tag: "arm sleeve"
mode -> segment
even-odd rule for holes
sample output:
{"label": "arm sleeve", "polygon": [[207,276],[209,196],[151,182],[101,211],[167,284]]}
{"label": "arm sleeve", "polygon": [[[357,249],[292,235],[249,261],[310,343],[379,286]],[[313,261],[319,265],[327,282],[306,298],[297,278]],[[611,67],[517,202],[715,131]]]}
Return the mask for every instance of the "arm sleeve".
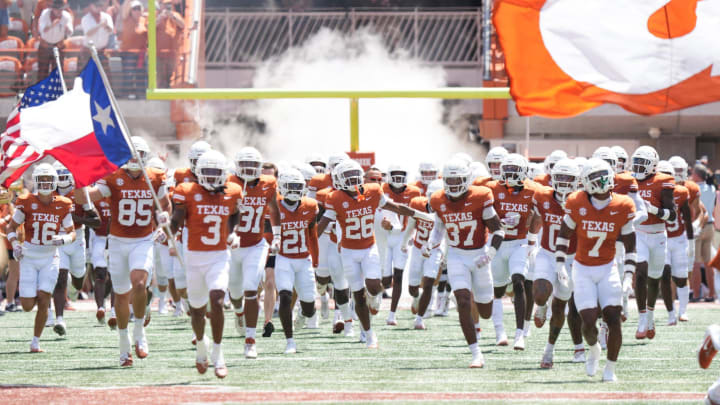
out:
{"label": "arm sleeve", "polygon": [[25,220],[25,215],[23,211],[19,209],[16,209],[14,212],[12,219],[14,222],[18,224],[22,224]]}
{"label": "arm sleeve", "polygon": [[407,246],[409,241],[411,238],[415,230],[416,221],[414,218],[410,217],[408,220],[407,226],[403,236],[403,241],[401,246]]}
{"label": "arm sleeve", "polygon": [[168,194],[168,189],[167,184],[163,181],[160,185],[157,190],[157,194],[158,198],[162,198],[166,195]]}
{"label": "arm sleeve", "polygon": [[564,223],[571,229],[573,230],[576,228],[576,224],[569,214],[566,214],[563,219]]}
{"label": "arm sleeve", "polygon": [[633,200],[635,207],[635,217],[634,222],[637,224],[644,222],[648,217],[647,209],[644,202],[640,196],[635,192],[631,192],[627,195]]}
{"label": "arm sleeve", "polygon": [[482,217],[484,221],[485,220],[488,220],[492,218],[497,215],[496,211],[494,209],[494,205],[493,207],[492,205],[485,208],[484,208]]}
{"label": "arm sleeve", "polygon": [[325,217],[332,221],[335,221],[336,219],[336,212],[332,209],[326,209],[326,210],[323,215]]}
{"label": "arm sleeve", "polygon": [[386,196],[383,192],[380,192],[380,199],[378,207],[381,208],[383,207],[387,204],[388,200]]}
{"label": "arm sleeve", "polygon": [[69,213],[63,218],[62,222],[62,226],[65,228],[73,227],[74,223],[73,225],[72,215],[73,214]]}
{"label": "arm sleeve", "polygon": [[435,216],[435,220],[433,228],[428,241],[429,246],[432,247],[439,245],[442,241],[446,234],[445,229],[445,225],[437,214]]}

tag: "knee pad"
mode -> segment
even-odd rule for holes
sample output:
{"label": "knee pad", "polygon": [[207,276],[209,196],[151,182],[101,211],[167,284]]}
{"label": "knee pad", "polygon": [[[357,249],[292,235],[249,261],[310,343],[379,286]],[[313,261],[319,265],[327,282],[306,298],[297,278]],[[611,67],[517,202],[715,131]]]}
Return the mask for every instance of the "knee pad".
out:
{"label": "knee pad", "polygon": [[280,305],[288,305],[291,303],[292,297],[292,292],[285,290],[283,290],[278,293]]}

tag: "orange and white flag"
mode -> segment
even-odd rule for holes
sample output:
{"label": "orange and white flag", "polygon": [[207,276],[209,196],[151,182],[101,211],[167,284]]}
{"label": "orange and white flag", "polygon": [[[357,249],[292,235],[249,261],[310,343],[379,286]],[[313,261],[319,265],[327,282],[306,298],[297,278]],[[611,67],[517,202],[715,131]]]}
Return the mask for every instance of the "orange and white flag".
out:
{"label": "orange and white flag", "polygon": [[559,118],[573,116],[605,103],[615,103],[634,113],[649,115],[662,113],[720,100],[720,0],[496,0],[493,21],[506,58],[511,94],[521,115],[535,115]]}

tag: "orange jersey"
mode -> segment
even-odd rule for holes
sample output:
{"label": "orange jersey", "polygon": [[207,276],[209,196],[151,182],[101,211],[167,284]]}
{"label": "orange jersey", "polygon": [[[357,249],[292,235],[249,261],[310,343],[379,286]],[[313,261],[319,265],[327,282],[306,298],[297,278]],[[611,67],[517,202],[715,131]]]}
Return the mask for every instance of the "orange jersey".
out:
{"label": "orange jersey", "polygon": [[111,220],[111,206],[109,198],[105,198],[100,200],[96,204],[96,208],[98,212],[101,223],[97,229],[94,229],[95,234],[98,236],[107,236],[109,232],[109,227]]}
{"label": "orange jersey", "polygon": [[332,186],[332,180],[331,175],[327,173],[317,174],[312,177],[308,184],[308,190],[310,191],[317,192],[321,190]]}
{"label": "orange jersey", "polygon": [[276,198],[277,192],[277,186],[276,179],[272,176],[262,175],[257,179],[247,185],[245,185],[243,180],[232,174],[227,182],[242,186],[244,197],[239,208],[240,212],[240,216],[238,224],[238,234],[240,237],[240,247],[248,247],[256,245],[263,239],[264,227],[264,219],[268,211],[268,207],[271,201]]}
{"label": "orange jersey", "polygon": [[[335,191],[335,188],[329,187],[318,191],[315,198],[319,206],[320,207],[325,208],[325,202],[327,198],[331,192]],[[338,239],[337,240],[337,235],[335,231],[335,227],[333,223],[333,225],[327,227],[325,231],[327,233],[329,233],[331,241],[336,244]]]}
{"label": "orange jersey", "polygon": [[516,212],[520,214],[520,219],[519,223],[516,227],[505,230],[505,240],[512,240],[523,239],[527,237],[528,227],[528,221],[532,213],[532,201],[533,195],[537,186],[529,187],[529,182],[525,182],[526,186],[519,191],[515,191],[498,182],[491,182],[486,186],[491,189],[494,197],[494,208],[500,218],[505,218],[509,212]]}
{"label": "orange jersey", "polygon": [[685,226],[685,222],[679,208],[689,201],[689,192],[687,188],[681,185],[676,185],[673,191],[673,198],[675,206],[677,210],[677,216],[674,222],[666,222],[665,226],[666,228],[668,238],[677,237],[686,234]]}
{"label": "orange jersey", "polygon": [[[552,252],[556,252],[556,242],[562,223],[565,213],[560,203],[554,197],[554,190],[550,187],[538,187],[535,191],[532,199],[534,212],[542,219],[542,237],[540,242],[540,246],[545,249]],[[577,238],[573,234],[567,254],[575,254],[577,247]]]}
{"label": "orange jersey", "polygon": [[533,180],[534,182],[546,187],[550,187],[551,185],[551,175],[547,173],[546,173],[536,176]]}
{"label": "orange jersey", "polygon": [[[68,194],[63,197],[65,197],[71,200],[73,204],[71,209],[71,213],[77,217],[80,217],[84,215],[83,211],[78,211],[76,208],[74,190],[71,190]],[[79,223],[74,223],[74,229],[76,230],[83,227],[83,225]],[[61,195],[60,194],[56,192],[57,195]]]}
{"label": "orange jersey", "polygon": [[585,266],[598,266],[607,264],[614,260],[616,251],[615,244],[621,234],[622,227],[635,218],[635,207],[631,198],[620,194],[611,193],[611,202],[602,209],[596,209],[592,204],[588,193],[583,191],[571,193],[565,204],[565,212],[575,223],[575,232],[577,239],[577,251],[574,259]]}
{"label": "orange jersey", "polygon": [[425,195],[427,192],[427,185],[422,182],[421,180],[418,180],[410,184],[420,189],[421,195]]}
{"label": "orange jersey", "polygon": [[68,198],[55,194],[49,204],[43,204],[35,194],[26,194],[16,200],[15,210],[24,213],[24,218],[23,227],[25,234],[25,241],[37,245],[41,245],[52,246],[51,240],[53,236],[59,235],[66,226],[72,226],[72,201]]}
{"label": "orange jersey", "polygon": [[614,187],[613,192],[626,195],[632,192],[638,192],[638,184],[636,179],[628,172],[623,172],[621,173],[617,173],[614,177]]}
{"label": "orange jersey", "polygon": [[176,169],[173,175],[175,186],[188,182],[198,182],[197,178],[190,168],[179,168],[181,169]]}
{"label": "orange jersey", "polygon": [[[416,219],[415,227],[414,244],[419,250],[427,243],[434,224],[432,221],[428,221],[421,219]],[[428,198],[424,196],[420,196],[412,199],[409,206],[414,209],[422,212],[429,213],[428,206]]]}
{"label": "orange jersey", "polygon": [[[12,250],[12,246],[7,239],[5,235],[7,235],[8,231],[8,226],[10,222],[9,220],[12,216],[13,209],[12,208],[11,203],[0,204],[0,217],[3,221],[3,225],[0,226],[0,230],[3,235],[3,239],[5,246],[8,250]],[[18,240],[20,240],[19,237],[18,235]]]}
{"label": "orange jersey", "polygon": [[356,250],[370,248],[375,243],[374,230],[374,223],[375,211],[386,198],[379,184],[372,183],[363,185],[360,189],[362,193],[353,198],[343,190],[334,190],[326,199],[326,208],[335,212],[336,220],[340,226],[342,234],[341,247]]}
{"label": "orange jersey", "polygon": [[495,181],[491,178],[493,177],[479,177],[475,179],[474,179],[472,183],[472,185],[477,186],[487,186],[489,182]]}
{"label": "orange jersey", "polygon": [[305,258],[311,255],[312,245],[317,246],[317,234],[313,227],[312,232],[310,227],[315,221],[319,210],[316,200],[304,196],[295,210],[288,209],[283,202],[278,201],[282,230],[281,239],[281,246],[279,254],[285,257],[297,259],[300,258]]}
{"label": "orange jersey", "polygon": [[221,251],[227,249],[227,241],[229,233],[228,224],[230,216],[238,212],[238,202],[241,197],[241,187],[232,183],[226,184],[225,192],[212,192],[207,190],[199,184],[194,182],[186,182],[176,186],[173,198],[174,203],[185,205],[185,227],[188,231],[187,248],[191,251]]}
{"label": "orange jersey", "polygon": [[686,180],[683,185],[683,186],[687,188],[689,193],[689,201],[691,204],[693,203],[699,198],[700,194],[700,190],[698,184],[691,180]]}
{"label": "orange jersey", "polygon": [[444,189],[432,194],[430,204],[434,212],[440,217],[446,228],[449,246],[466,250],[479,249],[485,246],[487,239],[487,233],[483,219],[483,212],[494,204],[493,193],[489,188],[480,186],[470,186],[466,196],[456,201],[451,201],[445,194]]}
{"label": "orange jersey", "polygon": [[[401,193],[395,193],[387,183],[383,183],[382,186],[382,190],[385,194],[388,199],[398,204],[404,205],[408,206],[411,200],[414,198],[422,195],[420,189],[416,187],[411,185],[407,185]],[[407,224],[407,218],[403,218],[403,232],[406,228]]]}
{"label": "orange jersey", "polygon": [[[643,180],[638,182],[638,195],[647,202],[657,207],[662,207],[662,198],[661,196],[662,190],[667,189],[671,190],[675,187],[674,177],[663,173],[656,173]],[[654,215],[648,213],[648,219],[640,225],[647,225],[662,224],[663,220]]]}
{"label": "orange jersey", "polygon": [[[126,170],[119,168],[116,172],[98,181],[97,186],[105,197],[109,198],[111,212],[114,219],[111,223],[110,230],[110,236],[128,238],[141,238],[149,236],[153,231],[153,220],[155,208],[151,191],[142,175],[135,179],[130,176]],[[155,192],[159,194],[160,190],[164,187],[165,173],[159,169],[148,168],[147,173]]]}

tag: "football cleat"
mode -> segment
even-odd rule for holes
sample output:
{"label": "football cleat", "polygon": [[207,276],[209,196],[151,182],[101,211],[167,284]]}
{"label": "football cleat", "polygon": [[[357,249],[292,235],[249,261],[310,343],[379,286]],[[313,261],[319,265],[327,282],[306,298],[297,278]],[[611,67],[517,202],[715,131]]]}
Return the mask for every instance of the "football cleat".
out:
{"label": "football cleat", "polygon": [[147,357],[149,353],[148,345],[146,340],[145,337],[140,338],[142,339],[136,340],[135,345],[135,351],[138,358],[143,359]]}
{"label": "football cleat", "polygon": [[546,321],[547,309],[547,305],[543,306],[537,306],[533,319],[534,319],[535,326],[538,328],[542,328],[544,325]]}
{"label": "football cleat", "polygon": [[117,326],[117,320],[114,308],[111,308],[110,315],[110,316],[107,322],[108,325],[111,330],[115,330]]}
{"label": "football cleat", "polygon": [[365,331],[361,328],[359,340],[360,343],[366,343],[367,339],[367,335]]}
{"label": "football cleat", "polygon": [[641,340],[647,338],[647,333],[646,314],[641,313],[638,320],[638,326],[635,337],[636,339]]}
{"label": "football cleat", "polygon": [[106,312],[104,308],[98,308],[96,312],[96,318],[99,324],[101,325],[105,323],[105,312]]}
{"label": "football cleat", "polygon": [[288,342],[285,349],[284,354],[296,354],[297,352],[297,350],[295,342],[294,341],[292,342]]}
{"label": "football cleat", "polygon": [[525,349],[525,347],[524,334],[522,330],[518,330],[515,337],[513,346],[514,350],[520,351]]}
{"label": "football cleat", "polygon": [[689,320],[689,319],[686,313],[685,313],[678,315],[678,320],[681,322],[688,322]]}
{"label": "football cleat", "polygon": [[180,303],[176,303],[175,309],[172,316],[175,317],[181,317],[182,315],[182,304]]}
{"label": "football cleat", "polygon": [[678,321],[677,317],[674,312],[670,314],[669,315],[667,323],[668,326],[676,326]]}
{"label": "football cleat", "polygon": [[417,330],[426,330],[426,327],[422,318],[417,319],[416,317],[416,320],[414,324],[414,329]]}
{"label": "football cleat", "polygon": [[225,378],[228,374],[228,370],[226,365],[224,363],[220,364],[216,363],[214,367],[214,372],[216,377],[221,379]]}
{"label": "football cleat", "polygon": [[508,343],[509,345],[507,334],[503,331],[505,330],[496,330],[496,346],[508,346]]}
{"label": "football cleat", "polygon": [[38,346],[33,346],[31,343],[30,348],[30,353],[42,353],[45,351]]}
{"label": "football cleat", "polygon": [[294,322],[294,330],[297,331],[301,330],[305,325],[306,321],[308,318],[301,314],[298,314]]}
{"label": "football cleat", "polygon": [[272,334],[275,330],[273,323],[270,321],[265,324],[262,336],[265,337],[271,337]]}
{"label": "football cleat", "polygon": [[[200,346],[197,346],[196,353],[196,367],[197,371],[201,374],[205,373],[209,367],[209,361],[207,356],[207,352],[209,343],[209,339],[206,337],[200,342]],[[199,355],[199,349],[204,345],[204,355],[202,356]]]}
{"label": "football cleat", "polygon": [[61,321],[55,323],[53,327],[53,331],[60,336],[64,336],[66,333],[66,327],[65,322],[61,320]]}
{"label": "football cleat", "polygon": [[245,358],[250,359],[255,359],[257,358],[257,354],[255,340],[254,338],[246,338],[245,341],[245,348],[244,352]]}
{"label": "football cleat", "polygon": [[398,324],[398,323],[394,316],[388,316],[388,318],[386,320],[386,324],[390,326],[397,326]]}
{"label": "football cleat", "polygon": [[133,359],[131,354],[129,353],[125,353],[120,355],[120,366],[123,367],[131,367],[133,364]]}
{"label": "football cleat", "polygon": [[484,358],[481,351],[477,349],[477,353],[473,355],[469,368],[483,368],[484,366]]}
{"label": "football cleat", "polygon": [[344,336],[347,337],[353,337],[355,336],[354,333],[352,320],[344,322]]}
{"label": "football cleat", "polygon": [[617,378],[614,371],[606,365],[605,369],[604,369],[602,381],[605,382],[616,382]]}
{"label": "football cleat", "polygon": [[586,353],[585,349],[575,349],[573,356],[572,362],[575,363],[584,363],[586,360],[585,351]]}
{"label": "football cleat", "polygon": [[720,346],[720,325],[712,324],[706,330],[703,342],[698,351],[698,361],[701,368],[706,369],[709,367]]}
{"label": "football cleat", "polygon": [[315,311],[314,315],[308,319],[306,327],[306,329],[319,329],[319,315],[318,311]]}
{"label": "football cleat", "polygon": [[378,340],[376,335],[374,331],[369,332],[371,333],[366,333],[367,338],[366,343],[367,348],[372,349],[377,349],[378,347]]}
{"label": "football cleat", "polygon": [[546,351],[543,356],[541,361],[540,368],[543,369],[552,369],[553,367],[553,352],[548,352]]}
{"label": "football cleat", "polygon": [[648,323],[647,330],[646,334],[647,338],[651,340],[654,339],[656,333],[655,329],[655,325],[654,320],[650,320]]}
{"label": "football cleat", "polygon": [[599,363],[601,352],[600,346],[596,342],[596,345],[590,347],[589,353],[586,360],[586,372],[588,376],[592,377],[596,374]]}

